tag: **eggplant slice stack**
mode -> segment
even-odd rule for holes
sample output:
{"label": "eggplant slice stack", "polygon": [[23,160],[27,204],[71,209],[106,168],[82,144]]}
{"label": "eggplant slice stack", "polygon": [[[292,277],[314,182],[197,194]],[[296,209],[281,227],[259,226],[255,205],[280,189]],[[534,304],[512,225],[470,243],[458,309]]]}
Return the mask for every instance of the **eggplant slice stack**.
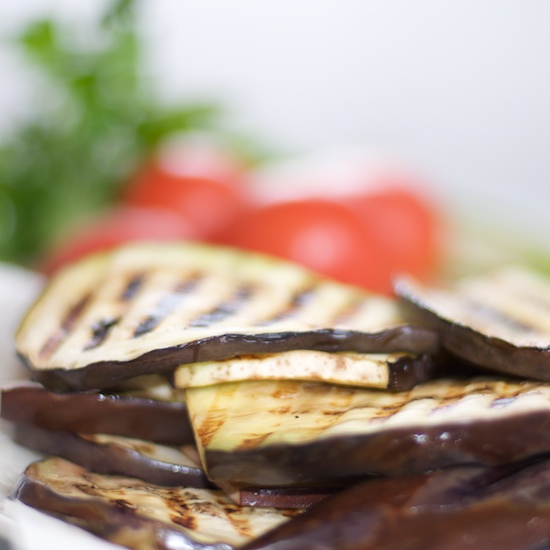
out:
{"label": "eggplant slice stack", "polygon": [[[144,244],[127,246],[80,261],[56,275],[23,320],[16,338],[16,347],[35,382],[2,390],[1,417],[13,421],[16,442],[54,456],[28,466],[12,497],[127,548],[286,550],[322,548],[396,550],[491,548],[527,550],[550,547],[550,386],[539,373],[547,359],[550,319],[550,283],[530,274],[506,271],[458,284],[453,294],[427,288],[404,278],[397,284],[398,301],[325,279],[290,263],[230,249],[194,244]],[[464,369],[462,361],[505,374],[489,376]],[[448,363],[444,374],[439,368],[442,358]]]}

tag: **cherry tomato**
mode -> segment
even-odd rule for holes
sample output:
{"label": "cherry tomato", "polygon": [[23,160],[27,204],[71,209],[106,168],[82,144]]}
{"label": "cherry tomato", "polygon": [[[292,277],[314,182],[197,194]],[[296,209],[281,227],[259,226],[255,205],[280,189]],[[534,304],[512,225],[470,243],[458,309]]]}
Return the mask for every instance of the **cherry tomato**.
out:
{"label": "cherry tomato", "polygon": [[367,231],[376,241],[389,267],[388,277],[392,278],[396,273],[408,273],[425,280],[430,278],[436,270],[439,252],[439,235],[440,223],[433,206],[417,192],[395,186],[388,185],[385,189],[345,199],[351,208],[360,216]]}
{"label": "cherry tomato", "polygon": [[60,267],[78,259],[92,252],[109,249],[126,242],[145,240],[162,240],[193,239],[197,237],[196,230],[179,215],[172,212],[158,209],[146,209],[127,207],[117,207],[85,222],[52,247],[37,268],[44,273],[50,275]]}
{"label": "cherry tomato", "polygon": [[391,164],[383,164],[367,161],[360,155],[327,156],[281,166],[257,176],[253,188],[256,210],[233,226],[225,238],[228,243],[289,258],[336,279],[360,285],[372,290],[391,294],[393,277],[399,273],[408,273],[425,280],[434,275],[440,250],[439,237],[441,226],[434,206],[425,197],[412,174]]}
{"label": "cherry tomato", "polygon": [[164,208],[180,214],[189,223],[197,228],[198,232],[203,239],[213,239],[246,210],[247,202],[247,193],[244,168],[238,160],[227,151],[211,146],[183,144],[163,148],[129,181],[122,194],[122,202],[130,206]]}
{"label": "cherry tomato", "polygon": [[360,218],[347,206],[332,200],[314,199],[278,202],[264,205],[257,208],[246,217],[239,220],[227,231],[223,240],[228,244],[246,249],[263,252],[298,262],[313,270],[338,280],[384,292],[388,291],[387,278],[387,266],[379,264],[386,260],[374,239],[369,234]]}

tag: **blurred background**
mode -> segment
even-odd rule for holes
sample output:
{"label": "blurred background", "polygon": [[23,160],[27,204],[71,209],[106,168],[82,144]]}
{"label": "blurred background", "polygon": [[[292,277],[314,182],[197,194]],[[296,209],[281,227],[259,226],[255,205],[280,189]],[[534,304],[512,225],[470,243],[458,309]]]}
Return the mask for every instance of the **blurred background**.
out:
{"label": "blurred background", "polygon": [[[547,268],[550,190],[550,62],[550,4],[544,0],[464,0],[460,1],[286,0],[259,2],[252,0],[160,0],[126,1],[28,0],[0,5],[0,229],[0,259],[50,271],[76,253],[66,242],[80,239],[80,250],[98,247],[99,226],[123,237],[153,226],[158,237],[179,235],[252,248],[309,261],[311,256],[325,256],[322,263],[311,267],[344,279],[387,291],[387,275],[401,269],[424,275],[451,258],[460,263],[526,258]],[[359,246],[340,237],[327,241],[318,228],[302,240],[285,235],[283,219],[296,226],[309,219],[341,220],[343,214],[328,205],[336,191],[344,193],[361,219],[374,219],[373,208],[357,211],[360,196],[378,194],[377,212],[389,201],[386,229],[370,225],[360,239],[348,218],[337,231],[353,233]],[[183,215],[170,226],[168,216],[136,219],[135,211],[113,214],[112,207],[153,207],[168,210],[178,201],[166,180],[175,175],[195,178],[202,169],[230,183],[246,196],[231,194],[183,206]],[[324,202],[295,209],[257,214],[257,208],[290,199]],[[405,236],[417,231],[405,221],[420,209],[423,236],[406,244]],[[362,273],[383,255],[387,264],[373,280]],[[389,256],[404,256],[403,250],[414,251],[415,262],[398,266]],[[233,219],[217,227],[204,227],[203,220],[223,220],[226,215]],[[384,189],[399,190],[398,206],[384,195]],[[347,246],[360,263],[336,255]],[[215,201],[235,205],[230,214],[215,207]],[[381,244],[370,236],[386,231],[391,235]],[[401,249],[388,254],[390,240],[401,241]],[[331,254],[341,267],[335,272],[329,267]]]}

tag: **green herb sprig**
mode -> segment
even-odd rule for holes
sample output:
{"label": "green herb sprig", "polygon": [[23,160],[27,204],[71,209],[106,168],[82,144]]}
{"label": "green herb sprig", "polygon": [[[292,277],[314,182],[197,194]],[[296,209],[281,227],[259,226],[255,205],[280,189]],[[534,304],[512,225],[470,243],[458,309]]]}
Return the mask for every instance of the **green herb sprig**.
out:
{"label": "green herb sprig", "polygon": [[170,107],[161,104],[155,96],[149,81],[142,76],[142,50],[137,28],[136,6],[134,0],[115,0],[90,29],[69,29],[50,18],[29,24],[16,39],[15,45],[34,66],[45,85],[45,93],[37,96],[33,116],[22,124],[0,144],[0,260],[30,265],[43,251],[47,245],[59,237],[78,220],[113,202],[121,186],[143,158],[151,152],[159,142],[172,133],[211,128],[221,114],[219,108],[211,104],[198,104]]}

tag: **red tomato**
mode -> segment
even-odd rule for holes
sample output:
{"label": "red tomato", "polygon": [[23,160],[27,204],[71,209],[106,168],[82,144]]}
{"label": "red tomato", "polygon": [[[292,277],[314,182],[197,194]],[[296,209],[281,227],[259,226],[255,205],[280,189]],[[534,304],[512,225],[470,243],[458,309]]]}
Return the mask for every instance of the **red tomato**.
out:
{"label": "red tomato", "polygon": [[180,216],[172,212],[155,209],[146,209],[126,207],[119,207],[102,214],[95,218],[87,221],[80,227],[76,228],[48,252],[39,266],[39,270],[46,274],[51,274],[63,265],[67,264],[92,252],[109,249],[126,242],[145,240],[162,240],[193,239],[197,237],[195,229]]}
{"label": "red tomato", "polygon": [[333,200],[313,199],[281,202],[264,205],[257,208],[246,217],[239,220],[228,230],[223,240],[228,244],[251,250],[259,251],[298,262],[318,272],[341,281],[364,286],[376,290],[386,292],[388,288],[387,266],[381,264],[385,259],[374,239],[365,231],[365,227],[361,220],[350,208]]}
{"label": "red tomato", "polygon": [[247,204],[247,191],[245,181],[245,170],[238,160],[222,149],[209,146],[187,145],[175,146],[163,149],[148,163],[144,166],[128,184],[123,193],[122,202],[131,206],[165,208],[181,215],[198,230],[199,234],[205,239],[213,239],[246,210]]}
{"label": "red tomato", "polygon": [[377,243],[388,265],[388,278],[398,273],[408,273],[425,280],[431,277],[436,269],[439,252],[439,239],[440,223],[431,204],[419,194],[404,188],[388,186],[386,189],[345,199],[346,203],[360,216],[369,234]]}
{"label": "red tomato", "polygon": [[391,293],[393,276],[398,273],[409,273],[425,280],[434,274],[438,260],[440,223],[434,206],[424,197],[412,176],[403,170],[397,170],[390,164],[367,162],[360,156],[328,156],[281,167],[258,176],[253,192],[257,205],[255,212],[235,224],[228,233],[225,242],[295,260],[319,272],[345,282],[354,283],[376,291]]}

